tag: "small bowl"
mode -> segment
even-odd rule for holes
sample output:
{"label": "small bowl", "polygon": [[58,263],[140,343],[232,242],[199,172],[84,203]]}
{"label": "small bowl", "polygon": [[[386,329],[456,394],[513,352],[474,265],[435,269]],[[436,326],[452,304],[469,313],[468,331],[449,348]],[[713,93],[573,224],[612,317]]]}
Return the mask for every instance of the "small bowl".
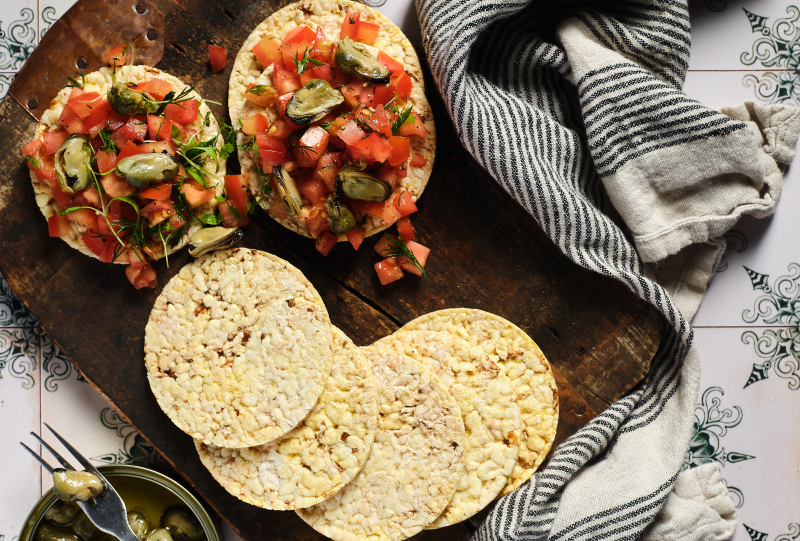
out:
{"label": "small bowl", "polygon": [[[126,499],[126,494],[134,492],[137,485],[141,487],[152,486],[158,486],[170,493],[169,498],[187,507],[197,518],[204,529],[206,541],[221,541],[221,535],[208,513],[193,495],[172,479],[152,470],[141,467],[129,465],[110,465],[97,468],[111,483],[126,503],[126,507],[131,505]],[[21,530],[18,541],[33,541],[35,533],[47,510],[58,500],[52,489],[45,493],[29,514]],[[138,508],[134,505],[129,511]]]}

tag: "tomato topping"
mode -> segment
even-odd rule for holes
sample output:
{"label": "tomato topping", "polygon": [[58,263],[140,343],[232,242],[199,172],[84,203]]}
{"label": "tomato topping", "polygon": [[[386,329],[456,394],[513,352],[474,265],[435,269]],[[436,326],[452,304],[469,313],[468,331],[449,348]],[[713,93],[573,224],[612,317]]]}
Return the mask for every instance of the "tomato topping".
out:
{"label": "tomato topping", "polygon": [[321,79],[330,83],[331,79],[331,66],[328,64],[324,64],[305,71],[300,77],[300,83],[304,86],[312,79]]}
{"label": "tomato topping", "polygon": [[128,64],[131,60],[132,50],[131,46],[127,44],[123,44],[110,50],[107,57],[109,66],[118,67]]}
{"label": "tomato topping", "polygon": [[386,53],[384,51],[380,50],[377,58],[380,63],[390,71],[391,71],[393,76],[397,75],[399,73],[404,71],[404,65]]}
{"label": "tomato topping", "polygon": [[369,138],[370,152],[374,160],[379,162],[383,162],[387,160],[392,152],[393,148],[387,141],[385,138],[375,133],[372,133]]}
{"label": "tomato topping", "polygon": [[412,89],[413,84],[411,78],[404,72],[397,77],[397,78],[392,80],[392,84],[399,95],[400,94],[404,99],[408,99]]}
{"label": "tomato topping", "polygon": [[282,57],[280,49],[281,41],[274,37],[266,37],[254,46],[252,50],[260,62],[266,67],[280,61]]}
{"label": "tomato topping", "polygon": [[311,51],[313,47],[308,42],[304,41],[293,43],[288,43],[284,41],[281,45],[282,58],[285,65],[285,69],[289,70],[293,74],[299,76],[297,70],[297,64],[302,60],[306,53]]}
{"label": "tomato topping", "polygon": [[309,201],[313,205],[322,207],[329,192],[325,183],[321,180],[314,178],[310,178],[297,183],[298,189],[305,200]]}
{"label": "tomato topping", "polygon": [[247,183],[244,175],[226,175],[224,180],[225,182],[225,192],[229,200],[235,207],[241,216],[246,216],[247,212]]}
{"label": "tomato topping", "polygon": [[277,97],[277,91],[272,87],[268,87],[258,88],[257,93],[249,91],[256,85],[253,83],[249,83],[247,87],[244,96],[247,100],[261,107],[266,107],[276,101]]}
{"label": "tomato topping", "polygon": [[70,235],[69,222],[66,217],[59,214],[56,214],[48,218],[48,231],[50,237],[65,237]]}
{"label": "tomato topping", "polygon": [[388,182],[394,188],[396,185],[398,176],[396,171],[392,168],[385,165],[376,173],[377,177],[382,179]]}
{"label": "tomato topping", "polygon": [[258,133],[265,133],[269,127],[269,121],[265,115],[259,113],[247,117],[243,122],[242,130],[246,135],[254,136]]}
{"label": "tomato topping", "polygon": [[174,88],[172,84],[162,79],[157,78],[153,78],[144,83],[140,90],[146,91],[148,93],[155,99],[160,101],[164,99],[168,93],[174,91]]}
{"label": "tomato topping", "polygon": [[271,171],[272,167],[278,165],[283,165],[285,162],[286,153],[280,151],[265,149],[260,149],[260,155],[262,170],[267,172]]}
{"label": "tomato topping", "polygon": [[293,152],[300,166],[308,168],[314,167],[321,156],[327,148],[330,135],[325,130],[318,126],[312,126],[302,136],[298,144],[293,147]]}
{"label": "tomato topping", "polygon": [[150,264],[135,266],[132,265],[126,268],[126,276],[136,289],[156,287],[157,283],[157,277],[156,272]]}
{"label": "tomato topping", "polygon": [[[238,212],[230,201],[225,201],[218,206],[222,216],[222,225],[225,227],[239,227],[247,225],[249,222],[246,216],[239,213],[239,216],[235,216]],[[275,199],[280,203],[280,198]]]}
{"label": "tomato topping", "polygon": [[308,44],[312,44],[316,41],[318,32],[322,32],[320,28],[315,33],[309,26],[301,25],[294,28],[287,33],[283,39],[284,43],[292,44],[297,43],[299,44],[305,42]]}
{"label": "tomato topping", "polygon": [[[331,68],[331,76],[330,83],[332,87],[337,88],[349,82],[351,78],[345,74],[340,70],[333,65]],[[330,55],[333,56],[333,53]]]}
{"label": "tomato topping", "polygon": [[95,92],[86,92],[78,88],[73,88],[68,99],[68,104],[82,121],[89,117],[93,111],[94,107],[100,105],[100,95]]}
{"label": "tomato topping", "polygon": [[161,183],[159,184],[151,185],[137,193],[137,196],[141,198],[153,200],[164,200],[170,197],[172,189],[172,183]]}
{"label": "tomato topping", "polygon": [[176,149],[174,143],[170,139],[165,141],[146,142],[139,145],[138,147],[141,152],[146,153],[156,152],[159,153],[166,152],[174,156],[176,153]]}
{"label": "tomato topping", "polygon": [[363,227],[361,228],[356,228],[349,231],[345,234],[346,237],[351,244],[355,250],[358,250],[363,241],[366,236],[366,231]]}
{"label": "tomato topping", "polygon": [[170,104],[165,107],[164,112],[164,117],[182,126],[196,121],[198,116],[198,104],[197,100],[190,100],[177,104]]}
{"label": "tomato topping", "polygon": [[176,213],[173,202],[170,200],[156,200],[142,207],[140,212],[142,217],[147,219],[151,227],[157,225]]}
{"label": "tomato topping", "polygon": [[76,224],[88,230],[97,229],[98,219],[97,213],[95,211],[88,209],[78,209],[66,215],[67,220]]}
{"label": "tomato topping", "polygon": [[196,180],[192,180],[184,183],[179,190],[184,194],[187,203],[190,208],[194,208],[212,200],[216,195],[216,191],[213,189],[205,189]]}
{"label": "tomato topping", "polygon": [[397,251],[397,250],[394,244],[398,238],[394,235],[386,233],[379,240],[374,247],[374,250],[380,255],[385,258],[390,256],[393,253]]}
{"label": "tomato topping", "polygon": [[[171,121],[160,117],[154,117],[152,124],[153,129],[159,128],[154,139],[173,142],[172,131],[172,127],[178,125]],[[148,115],[148,129],[150,129],[150,125],[149,118],[154,115]]]}
{"label": "tomato topping", "polygon": [[343,21],[340,35],[340,39],[347,37],[354,40],[358,39],[358,25],[360,21],[360,12],[349,12],[351,13],[346,13]]}
{"label": "tomato topping", "polygon": [[291,122],[287,122],[278,120],[278,121],[273,122],[268,131],[268,134],[271,136],[282,140],[287,138],[297,129],[295,124]]}
{"label": "tomato topping", "polygon": [[338,236],[330,231],[323,231],[316,240],[315,245],[316,249],[324,256],[327,256],[329,253],[338,242]]}
{"label": "tomato topping", "polygon": [[287,151],[283,140],[277,138],[262,132],[256,135],[256,143],[260,150],[269,150],[284,153]]}
{"label": "tomato topping", "polygon": [[392,148],[389,158],[389,164],[393,166],[399,165],[406,161],[411,155],[410,141],[407,137],[397,136],[387,137],[387,142]]}
{"label": "tomato topping", "polygon": [[380,30],[380,25],[366,22],[367,21],[359,21],[358,25],[357,36],[358,41],[370,42],[374,42]]}
{"label": "tomato topping", "polygon": [[125,131],[131,140],[140,141],[138,142],[144,141],[147,136],[148,129],[147,118],[143,116],[134,116],[129,118],[125,125],[120,129]]}
{"label": "tomato topping", "polygon": [[415,112],[411,112],[411,114],[406,121],[400,128],[400,135],[405,136],[410,136],[417,135],[423,137],[427,137],[427,131],[419,115]]}
{"label": "tomato topping", "polygon": [[209,44],[209,56],[211,68],[213,73],[217,73],[225,69],[227,62],[228,49],[225,48]]}
{"label": "tomato topping", "polygon": [[318,27],[316,41],[313,49],[311,53],[311,57],[321,62],[326,63],[330,62],[333,42],[324,38],[321,27]]}
{"label": "tomato topping", "polygon": [[144,153],[139,146],[128,140],[123,146],[118,145],[119,148],[121,148],[121,152],[117,156],[117,161],[121,160],[126,157],[140,154]]}
{"label": "tomato topping", "polygon": [[46,155],[53,155],[68,136],[68,132],[62,130],[43,133],[42,138],[43,146],[43,150]]}
{"label": "tomato topping", "polygon": [[416,153],[411,160],[410,165],[416,167],[423,167],[427,164],[427,160],[422,154]]}
{"label": "tomato topping", "polygon": [[317,162],[313,175],[315,179],[323,180],[329,192],[334,192],[335,181],[339,171],[343,165],[342,154],[337,152],[335,153],[324,153]]}
{"label": "tomato topping", "polygon": [[[430,252],[430,249],[412,240],[412,241],[407,242],[407,246],[414,256],[419,264],[423,269],[425,268],[427,259]],[[397,264],[404,270],[420,276],[424,273],[414,265],[404,256],[397,257]]]}
{"label": "tomato topping", "polygon": [[354,145],[363,139],[366,135],[364,131],[360,129],[354,120],[351,120],[343,126],[341,130],[336,133],[347,145]]}
{"label": "tomato topping", "polygon": [[397,221],[397,229],[400,236],[406,243],[411,240],[415,239],[415,232],[409,217],[406,216]]}
{"label": "tomato topping", "polygon": [[402,191],[395,199],[395,204],[397,208],[402,216],[407,216],[417,211],[418,210],[416,205],[411,194],[407,191]]}
{"label": "tomato topping", "polygon": [[[302,87],[298,77],[293,72],[286,69],[286,65],[282,63],[276,63],[273,75],[273,85],[280,96],[283,96],[291,92],[294,92]],[[285,103],[283,106],[285,112]]]}
{"label": "tomato topping", "polygon": [[83,123],[69,104],[66,104],[63,109],[59,119],[60,122],[67,132],[71,134],[78,133],[84,133],[85,128]]}
{"label": "tomato topping", "polygon": [[96,154],[98,170],[102,174],[112,170],[116,167],[117,159],[116,153],[99,150]]}
{"label": "tomato topping", "polygon": [[404,274],[402,270],[394,258],[387,258],[380,262],[375,263],[374,267],[382,285],[386,285],[402,278]]}
{"label": "tomato topping", "polygon": [[103,263],[109,263],[113,261],[115,247],[119,244],[114,236],[110,234],[101,234],[93,229],[89,229],[83,234],[82,239],[87,248],[99,258]]}
{"label": "tomato topping", "polygon": [[339,89],[345,99],[345,103],[352,108],[358,105],[360,96],[365,87],[357,81],[349,84],[344,85]]}
{"label": "tomato topping", "polygon": [[84,121],[84,126],[88,128],[88,132],[93,138],[97,136],[98,132],[108,124],[108,117],[113,111],[113,110],[107,100],[103,99],[96,104],[92,112]]}
{"label": "tomato topping", "polygon": [[25,145],[22,152],[24,157],[35,156],[40,153],[43,147],[43,143],[42,139],[36,139],[31,141]]}

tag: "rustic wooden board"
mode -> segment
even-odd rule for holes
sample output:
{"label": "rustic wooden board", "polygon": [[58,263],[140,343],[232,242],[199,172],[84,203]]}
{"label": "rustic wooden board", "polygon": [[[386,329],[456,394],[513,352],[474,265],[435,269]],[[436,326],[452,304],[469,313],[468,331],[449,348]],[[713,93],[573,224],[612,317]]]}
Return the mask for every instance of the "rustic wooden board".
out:
{"label": "rustic wooden board", "polygon": [[[371,266],[379,259],[368,239],[358,254],[348,245],[340,245],[326,259],[316,252],[311,242],[288,231],[259,211],[242,244],[273,253],[297,265],[319,289],[334,322],[362,346],[390,333],[405,322],[434,309],[465,306],[484,309],[506,317],[530,333],[560,372],[561,415],[557,441],[561,441],[641,380],[660,341],[663,324],[659,315],[616,282],[584,270],[569,262],[543,233],[534,221],[480,169],[461,147],[431,80],[426,80],[439,133],[439,148],[432,178],[413,220],[421,240],[433,250],[427,279],[406,278],[387,287],[380,286]],[[322,538],[291,513],[267,512],[239,502],[216,484],[197,458],[191,439],[167,421],[149,390],[143,365],[143,331],[151,307],[160,289],[190,258],[185,252],[170,258],[170,269],[158,263],[159,288],[137,291],[128,285],[122,266],[104,265],[47,236],[47,225],[36,207],[25,164],[17,150],[34,135],[34,122],[16,102],[7,98],[0,106],[0,145],[9,150],[0,157],[0,268],[10,284],[46,330],[91,382],[245,539],[308,540]],[[205,98],[226,104],[228,71],[212,76],[207,61],[207,43],[216,43],[231,49],[231,58],[253,27],[285,2],[242,0],[153,0],[165,16],[166,46],[160,67],[195,85]],[[467,539],[475,525],[468,523],[419,535],[426,539]],[[211,105],[216,115],[227,118],[225,107]]]}

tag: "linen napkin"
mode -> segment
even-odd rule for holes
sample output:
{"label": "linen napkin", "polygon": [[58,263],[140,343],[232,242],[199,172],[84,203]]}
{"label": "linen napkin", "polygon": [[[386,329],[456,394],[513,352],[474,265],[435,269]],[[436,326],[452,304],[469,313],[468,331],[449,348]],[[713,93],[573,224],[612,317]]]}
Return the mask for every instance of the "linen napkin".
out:
{"label": "linen napkin", "polygon": [[792,160],[800,126],[800,112],[789,106],[748,104],[717,112],[689,99],[680,90],[689,62],[690,30],[687,2],[678,0],[603,1],[492,0],[416,0],[423,41],[436,82],[463,144],[506,190],[526,208],[560,249],[577,264],[616,278],[663,313],[668,325],[647,377],[631,394],[614,404],[559,447],[547,466],[522,488],[501,499],[474,536],[477,540],[520,539],[636,539],[659,516],[660,522],[648,531],[649,539],[691,539],[691,528],[700,522],[721,535],[731,535],[736,515],[718,501],[727,497],[719,476],[679,473],[692,429],[701,366],[689,324],[725,248],[720,238],[742,214],[769,215],[779,199],[783,167]]}

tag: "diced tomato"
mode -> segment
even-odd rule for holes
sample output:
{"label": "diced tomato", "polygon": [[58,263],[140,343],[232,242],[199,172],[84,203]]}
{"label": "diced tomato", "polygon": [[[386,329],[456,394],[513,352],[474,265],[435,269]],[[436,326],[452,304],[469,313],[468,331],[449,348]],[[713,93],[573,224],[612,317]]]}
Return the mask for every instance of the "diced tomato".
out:
{"label": "diced tomato", "polygon": [[328,63],[331,59],[331,54],[333,43],[325,38],[321,31],[321,27],[318,27],[317,32],[317,38],[311,53],[311,57],[323,63]]}
{"label": "diced tomato", "polygon": [[112,170],[116,167],[117,159],[117,155],[114,153],[101,150],[96,152],[98,171],[102,174]]}
{"label": "diced tomato", "polygon": [[128,44],[123,44],[110,50],[107,57],[109,66],[116,67],[124,66],[130,62],[132,53],[132,47]]}
{"label": "diced tomato", "polygon": [[24,156],[28,157],[31,156],[35,156],[41,152],[43,147],[43,143],[42,139],[36,139],[31,141],[25,145],[22,152]]}
{"label": "diced tomato", "polygon": [[129,118],[125,125],[121,128],[126,134],[129,140],[143,142],[147,136],[148,126],[146,117],[142,116],[134,116]]}
{"label": "diced tomato", "polygon": [[260,132],[262,133],[266,133],[269,127],[269,121],[265,115],[259,113],[247,117],[243,122],[242,130],[245,134],[253,136]]}
{"label": "diced tomato", "polygon": [[315,43],[321,40],[325,40],[326,38],[324,31],[321,26],[318,25],[316,29],[315,36]]}
{"label": "diced tomato", "polygon": [[316,240],[315,245],[316,249],[324,256],[327,256],[329,253],[338,242],[338,236],[330,231],[323,231]]}
{"label": "diced tomato", "polygon": [[211,68],[213,73],[217,73],[225,69],[227,62],[228,49],[225,48],[209,44],[209,56]]}
{"label": "diced tomato", "polygon": [[73,88],[68,99],[68,104],[82,121],[86,119],[90,116],[96,106],[99,106],[101,103],[99,94],[95,92],[85,92],[78,88]]}
{"label": "diced tomato", "polygon": [[397,229],[400,236],[406,243],[415,238],[415,232],[409,217],[406,216],[397,221]]}
{"label": "diced tomato", "polygon": [[286,153],[286,146],[282,140],[262,132],[256,135],[256,143],[260,150],[268,150]]}
{"label": "diced tomato", "polygon": [[75,201],[78,205],[85,206],[90,206],[96,208],[101,208],[101,201],[99,192],[93,187],[88,188],[80,191],[76,194]]}
{"label": "diced tomato", "polygon": [[394,258],[387,258],[380,262],[375,263],[374,267],[382,285],[386,285],[402,278],[404,275],[402,270]]}
{"label": "diced tomato", "polygon": [[304,41],[293,43],[287,43],[284,41],[281,45],[282,58],[286,69],[296,76],[298,76],[297,63],[301,61],[305,55],[306,52],[312,49],[308,42]]}
{"label": "diced tomato", "polygon": [[126,253],[127,260],[130,266],[134,268],[137,268],[147,264],[147,257],[140,248],[132,246],[127,248]]}
{"label": "diced tomato", "polygon": [[[340,70],[333,65],[331,68],[331,78],[329,82],[333,88],[338,88],[344,85],[350,81],[350,77]],[[333,57],[333,52],[330,56]]]}
{"label": "diced tomato", "polygon": [[393,188],[396,186],[398,176],[396,172],[393,168],[384,165],[376,174],[377,177],[388,182]]}
{"label": "diced tomato", "polygon": [[343,85],[339,89],[342,94],[343,95],[348,106],[352,108],[356,106],[359,102],[360,97],[365,87],[357,81]]}
{"label": "diced tomato", "polygon": [[326,153],[321,156],[316,165],[313,176],[316,179],[322,180],[330,193],[334,191],[336,176],[343,165],[342,154],[338,153]]}
{"label": "diced tomato", "polygon": [[151,227],[157,225],[176,213],[173,202],[170,200],[155,200],[141,208],[141,216],[147,219]]}
{"label": "diced tomato", "polygon": [[68,132],[61,130],[43,133],[42,137],[43,145],[43,150],[46,155],[53,155],[68,136]]}
{"label": "diced tomato", "polygon": [[[407,242],[407,246],[413,254],[420,266],[424,269],[426,265],[426,262],[430,252],[430,249],[412,240]],[[404,270],[422,277],[422,271],[415,266],[404,256],[397,257],[397,264]]]}
{"label": "diced tomato", "polygon": [[285,119],[285,111],[288,103],[294,95],[294,91],[281,95],[278,100],[277,114],[281,119]]}
{"label": "diced tomato", "polygon": [[407,191],[402,191],[395,199],[395,204],[397,208],[402,216],[407,216],[417,211],[418,210],[416,205],[411,194]]}
{"label": "diced tomato", "polygon": [[[302,87],[298,77],[291,71],[287,70],[285,65],[276,63],[274,72],[273,73],[273,84],[278,94],[282,96],[288,93],[296,91]],[[277,68],[282,65],[281,69]]]}
{"label": "diced tomato", "polygon": [[283,42],[289,44],[306,42],[308,44],[313,44],[317,38],[317,33],[307,26],[303,25],[300,25],[289,31],[283,38]]}
{"label": "diced tomato", "polygon": [[74,195],[66,192],[62,191],[54,176],[54,177],[51,183],[51,188],[56,208],[62,211],[69,207],[74,206],[73,203]]}
{"label": "diced tomato", "polygon": [[286,153],[284,152],[272,150],[268,150],[260,149],[260,155],[261,163],[263,171],[271,171],[272,167],[278,165],[283,165],[285,162]]}
{"label": "diced tomato", "polygon": [[157,184],[151,185],[137,193],[137,196],[144,199],[155,200],[162,200],[167,199],[170,197],[172,190],[172,183],[161,183]]}
{"label": "diced tomato", "polygon": [[[246,215],[239,213],[235,208],[230,201],[225,201],[219,204],[219,209],[222,216],[222,225],[226,227],[241,227],[249,224],[249,221]],[[239,216],[235,216],[238,212]],[[279,198],[276,199],[280,202]]]}
{"label": "diced tomato", "polygon": [[404,71],[404,65],[386,53],[384,51],[380,50],[377,58],[380,63],[395,75],[396,74]]}
{"label": "diced tomato", "polygon": [[80,133],[84,133],[85,128],[83,123],[69,104],[66,104],[63,109],[59,119],[61,124],[69,134]]}
{"label": "diced tomato", "polygon": [[95,211],[88,209],[79,209],[67,214],[66,215],[67,220],[76,224],[88,230],[93,229],[97,229],[98,217]]}
{"label": "diced tomato", "polygon": [[195,122],[198,116],[198,104],[197,100],[190,100],[177,104],[170,104],[165,107],[164,112],[164,117],[182,126]]}
{"label": "diced tomato", "polygon": [[136,188],[132,186],[123,178],[113,171],[102,176],[100,180],[105,192],[112,198],[130,195],[136,192]]}
{"label": "diced tomato", "polygon": [[392,152],[393,148],[387,141],[385,138],[375,133],[372,133],[369,138],[370,143],[369,144],[371,154],[375,161],[379,162],[383,162],[387,160]]}
{"label": "diced tomato", "polygon": [[325,130],[318,126],[312,126],[302,136],[298,145],[293,146],[293,152],[300,166],[309,168],[314,167],[321,156],[327,148],[330,135]]}
{"label": "diced tomato", "polygon": [[122,149],[117,156],[118,161],[130,156],[136,155],[144,153],[139,146],[128,140],[124,145],[118,147]]}
{"label": "diced tomato", "polygon": [[349,12],[351,13],[346,13],[342,24],[340,39],[347,37],[354,40],[358,39],[358,24],[360,20],[360,12]]}
{"label": "diced tomato", "polygon": [[427,137],[427,131],[421,119],[417,113],[412,111],[411,114],[407,120],[400,128],[400,135],[405,136],[410,136],[417,135],[423,137]]}
{"label": "diced tomato", "polygon": [[375,113],[372,117],[372,123],[377,131],[388,137],[392,135],[391,120],[388,112],[385,110],[384,105],[380,104],[376,108]]}
{"label": "diced tomato", "polygon": [[[179,126],[170,120],[164,119],[159,130],[156,135],[156,139],[158,140],[173,141],[173,126]],[[156,128],[158,123],[154,123]]]}
{"label": "diced tomato", "polygon": [[224,180],[225,182],[225,192],[230,202],[231,202],[243,217],[247,214],[247,195],[246,178],[242,175],[226,175]]}
{"label": "diced tomato", "polygon": [[66,217],[59,214],[56,214],[48,218],[48,228],[49,236],[54,237],[65,237],[70,235],[69,222]]}
{"label": "diced tomato", "polygon": [[427,160],[422,154],[416,153],[413,157],[410,162],[410,165],[416,167],[423,167],[427,164]]}
{"label": "diced tomato", "polygon": [[294,123],[279,120],[274,122],[273,122],[268,131],[268,134],[273,137],[283,140],[289,137],[296,129]]}
{"label": "diced tomato", "polygon": [[125,129],[126,124],[112,133],[110,137],[113,142],[117,148],[121,149],[127,146],[127,144],[131,142],[132,137],[129,131]]}
{"label": "diced tomato", "polygon": [[282,57],[280,49],[281,43],[277,38],[268,36],[255,45],[252,50],[260,62],[266,67],[272,65],[273,63],[281,61]]}
{"label": "diced tomato", "polygon": [[147,116],[147,120],[148,134],[150,140],[156,140],[163,126],[166,121],[163,117],[151,114]]}
{"label": "diced tomato", "polygon": [[114,250],[118,242],[112,234],[102,234],[92,229],[87,229],[83,235],[82,239],[87,248],[99,258],[103,263],[108,263],[113,261],[114,254]]}
{"label": "diced tomato", "polygon": [[403,72],[395,78],[393,77],[391,80],[392,85],[398,94],[400,94],[404,99],[408,99],[409,96],[412,90],[413,84],[411,79],[407,73]]}
{"label": "diced tomato", "polygon": [[126,275],[133,286],[137,289],[155,287],[157,286],[157,277],[156,272],[150,264],[145,264],[147,265],[135,266],[131,265],[126,268]]}
{"label": "diced tomato", "polygon": [[410,148],[410,141],[407,137],[397,136],[391,136],[387,138],[388,143],[392,148],[389,158],[389,164],[393,166],[399,165],[406,161],[410,156],[411,151]]}
{"label": "diced tomato", "polygon": [[174,91],[174,86],[170,83],[162,79],[157,78],[153,78],[144,83],[144,87],[140,89],[145,91],[157,100],[164,100],[164,99],[168,93]]}
{"label": "diced tomato", "polygon": [[327,197],[329,192],[326,185],[323,181],[312,177],[304,181],[298,183],[298,188],[304,199],[312,203],[312,205],[322,205]]}
{"label": "diced tomato", "polygon": [[360,21],[358,25],[357,36],[357,41],[367,42],[369,43],[374,42],[377,37],[381,27],[377,24],[369,23],[365,21]]}
{"label": "diced tomato", "polygon": [[208,202],[213,200],[216,195],[216,191],[213,189],[205,189],[195,180],[186,182],[181,186],[180,190],[185,196],[187,203],[191,209]]}
{"label": "diced tomato", "polygon": [[95,104],[93,104],[93,109],[91,113],[84,121],[84,126],[88,128],[88,132],[92,137],[96,137],[98,132],[107,124],[107,119],[109,115],[113,110],[107,100],[102,99]]}
{"label": "diced tomato", "polygon": [[393,224],[400,219],[402,215],[395,205],[394,202],[394,198],[390,198],[383,203],[383,208],[380,217],[389,225]]}
{"label": "diced tomato", "polygon": [[385,258],[397,251],[397,250],[394,244],[397,240],[397,237],[394,235],[386,233],[379,240],[374,247],[374,250],[380,255]]}
{"label": "diced tomato", "polygon": [[[266,107],[270,104],[274,103],[277,99],[277,92],[273,87],[258,85],[262,87],[253,92],[249,91],[256,85],[253,83],[249,83],[247,87],[244,96],[247,100],[261,107]],[[254,92],[258,91],[258,93]]]}
{"label": "diced tomato", "polygon": [[337,134],[347,145],[355,145],[366,136],[365,132],[359,128],[357,124],[354,120],[350,120]]}
{"label": "diced tomato", "polygon": [[363,241],[366,236],[366,229],[362,227],[363,228],[356,228],[348,231],[345,235],[355,250],[358,250]]}
{"label": "diced tomato", "polygon": [[321,79],[330,82],[331,78],[331,66],[328,64],[323,64],[312,69],[304,71],[300,78],[300,83],[304,86],[312,79]]}
{"label": "diced tomato", "polygon": [[174,156],[176,155],[176,151],[175,144],[170,139],[165,141],[147,142],[138,145],[139,150],[143,153],[148,153],[155,152],[159,153],[166,152]]}

